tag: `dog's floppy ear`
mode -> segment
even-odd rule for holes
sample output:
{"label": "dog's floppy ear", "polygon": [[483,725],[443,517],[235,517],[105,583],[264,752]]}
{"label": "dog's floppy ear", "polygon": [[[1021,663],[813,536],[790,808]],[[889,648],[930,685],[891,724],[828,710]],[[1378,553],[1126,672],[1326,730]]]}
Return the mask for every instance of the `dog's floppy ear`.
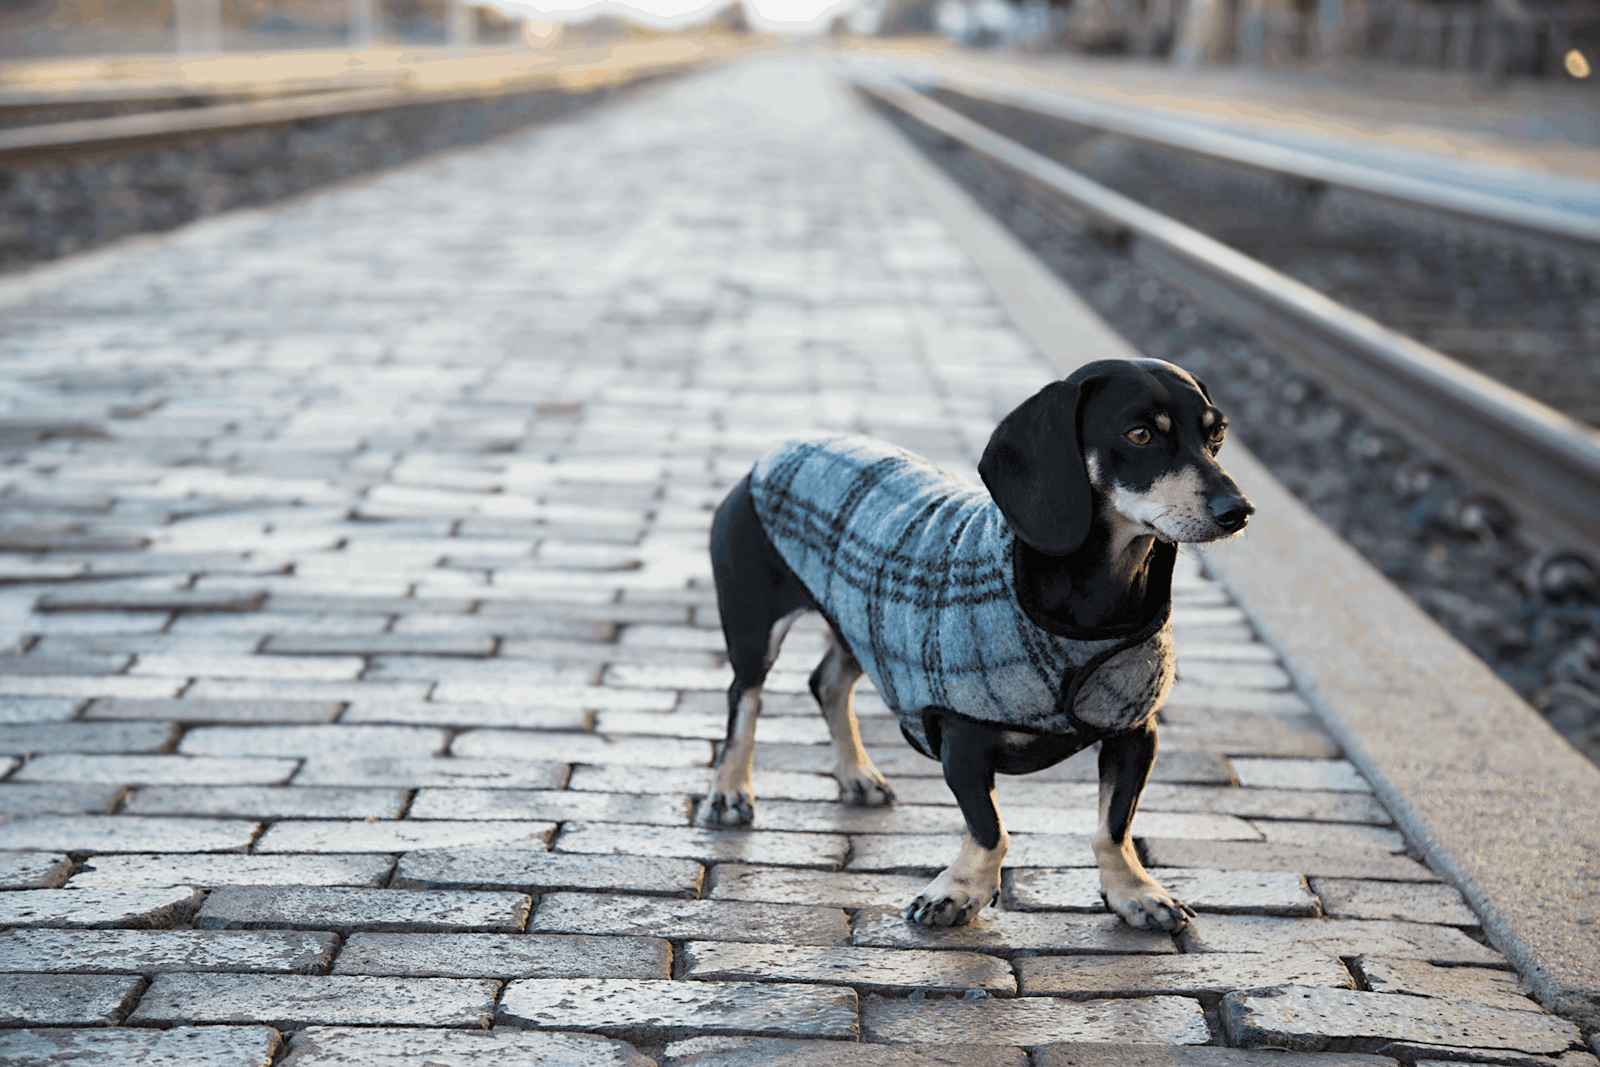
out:
{"label": "dog's floppy ear", "polygon": [[1079,548],[1088,535],[1092,517],[1092,493],[1078,441],[1079,384],[1059,380],[1048,385],[1007,415],[993,432],[979,465],[979,473],[1016,536],[1033,548],[1048,555],[1067,555]]}

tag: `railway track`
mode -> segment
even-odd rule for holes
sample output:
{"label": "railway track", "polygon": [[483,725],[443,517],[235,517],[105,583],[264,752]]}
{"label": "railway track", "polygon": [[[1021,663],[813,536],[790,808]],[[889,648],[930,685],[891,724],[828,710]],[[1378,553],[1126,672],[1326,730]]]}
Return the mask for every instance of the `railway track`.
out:
{"label": "railway track", "polygon": [[[1142,350],[1191,365],[1217,388],[1253,450],[1336,528],[1593,756],[1600,758],[1600,458],[1600,434],[1589,424],[1490,375],[1524,353],[1471,366],[1425,343],[1452,321],[1469,333],[1497,320],[1500,337],[1563,335],[1541,325],[1554,314],[1576,315],[1600,290],[1600,221],[1402,179],[1257,144],[1232,144],[1135,121],[1063,95],[972,82],[917,85],[858,69],[857,85]],[[1586,366],[1600,354],[1582,346],[1562,357],[1584,371],[1566,380],[1566,406],[1600,411],[1600,379],[1591,385]],[[1476,308],[1439,307],[1438,294],[1465,280],[1494,297]]]}

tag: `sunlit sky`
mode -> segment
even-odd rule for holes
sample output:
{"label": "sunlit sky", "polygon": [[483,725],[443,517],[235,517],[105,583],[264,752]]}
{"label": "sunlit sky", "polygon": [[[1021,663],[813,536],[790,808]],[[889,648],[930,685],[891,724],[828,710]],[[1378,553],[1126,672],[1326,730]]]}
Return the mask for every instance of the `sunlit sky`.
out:
{"label": "sunlit sky", "polygon": [[[624,15],[640,22],[670,27],[704,19],[725,5],[729,0],[630,0],[626,3],[608,0],[498,0],[496,4],[511,14],[570,22],[601,14]],[[858,0],[744,0],[748,17],[756,29],[780,32],[814,32],[823,30],[834,15],[844,13],[859,6]]]}

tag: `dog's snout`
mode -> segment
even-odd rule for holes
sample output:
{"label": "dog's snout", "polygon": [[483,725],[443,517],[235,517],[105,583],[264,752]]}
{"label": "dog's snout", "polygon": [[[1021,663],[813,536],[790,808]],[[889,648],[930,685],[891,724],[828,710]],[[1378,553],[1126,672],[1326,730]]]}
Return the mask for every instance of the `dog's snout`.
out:
{"label": "dog's snout", "polygon": [[1243,496],[1231,494],[1215,498],[1211,501],[1209,509],[1214,520],[1220,527],[1230,534],[1242,529],[1256,508]]}

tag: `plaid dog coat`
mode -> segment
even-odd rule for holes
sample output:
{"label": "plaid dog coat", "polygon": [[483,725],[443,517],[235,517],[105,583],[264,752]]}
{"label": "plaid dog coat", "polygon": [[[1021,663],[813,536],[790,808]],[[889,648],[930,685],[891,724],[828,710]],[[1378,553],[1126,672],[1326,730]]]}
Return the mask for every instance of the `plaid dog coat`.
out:
{"label": "plaid dog coat", "polygon": [[783,445],[757,461],[749,479],[756,512],[770,541],[816,602],[898,718],[908,741],[933,759],[922,718],[923,708],[940,707],[974,720],[1050,734],[1100,735],[1140,725],[1170,693],[1174,672],[1170,620],[1170,584],[1175,546],[1157,542],[1152,562],[1145,617],[1130,626],[1070,632],[1043,627],[1026,614],[1016,592],[1013,555],[1014,536],[990,494],[894,446],[862,437],[826,435]]}

